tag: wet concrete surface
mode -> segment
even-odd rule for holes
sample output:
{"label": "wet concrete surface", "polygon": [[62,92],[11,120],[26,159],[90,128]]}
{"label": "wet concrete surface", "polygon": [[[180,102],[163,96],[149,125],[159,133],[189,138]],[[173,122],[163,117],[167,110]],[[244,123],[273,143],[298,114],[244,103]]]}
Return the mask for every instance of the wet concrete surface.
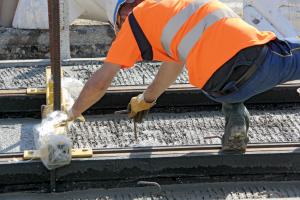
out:
{"label": "wet concrete surface", "polygon": [[258,182],[255,181],[251,182],[238,182],[216,183],[185,184],[181,185],[163,185],[160,193],[155,187],[120,188],[110,189],[94,189],[61,193],[45,194],[47,193],[33,193],[25,192],[0,194],[0,199],[5,200],[34,200],[41,199],[48,200],[52,199],[57,200],[120,200],[187,200],[214,199],[224,199],[228,200],[245,199],[300,199],[300,181],[266,182]]}
{"label": "wet concrete surface", "polygon": [[24,150],[29,149],[33,149],[34,147],[34,139],[33,130],[34,126],[41,122],[37,119],[5,119],[0,122],[0,153],[15,152],[23,151]]}
{"label": "wet concrete surface", "polygon": [[[0,89],[13,89],[33,87],[45,87],[46,80],[45,77],[45,66],[27,66],[23,67],[6,67],[0,68]],[[160,63],[140,63],[136,64],[133,68],[124,70],[120,70],[117,77],[115,77],[112,83],[113,86],[130,85],[140,85],[147,84],[151,83],[155,76],[159,68]],[[100,69],[102,65],[97,65],[90,63],[91,64],[72,66],[63,67],[65,77],[71,77],[81,81],[86,82],[91,75],[98,69]],[[188,83],[188,78],[186,69],[184,70],[175,83]]]}
{"label": "wet concrete surface", "polygon": [[[209,144],[220,144],[220,137],[222,136],[224,127],[224,118],[220,111],[202,111],[190,112],[182,111],[182,113],[151,113],[143,123],[137,125],[138,141],[135,140],[132,121],[128,120],[127,115],[111,115],[86,116],[87,122],[78,122],[74,124],[70,130],[69,137],[72,139],[74,148],[102,148],[140,146],[161,146],[184,145]],[[265,107],[250,109],[251,117],[251,126],[249,131],[250,143],[256,143],[296,142],[300,142],[300,105],[285,105],[273,110]],[[41,121],[37,119],[0,119],[0,153],[15,152],[22,151],[26,149],[34,149],[33,127]]]}
{"label": "wet concrete surface", "polygon": [[[70,133],[75,148],[88,147],[96,148],[109,147],[126,147],[136,145],[148,146],[173,145],[214,144],[220,144],[220,137],[222,136],[224,125],[224,120],[222,114],[217,111],[186,112],[182,111],[184,113],[156,113],[150,114],[146,121],[142,124],[138,124],[139,141],[135,141],[133,131],[133,124],[124,116],[107,115],[88,117],[88,122],[75,124]],[[250,141],[253,143],[276,142],[298,142],[300,133],[299,129],[299,106],[288,106],[275,110],[269,109],[251,110],[252,118],[251,117]],[[34,119],[0,119],[0,153],[22,151],[26,149],[33,149],[33,126],[41,121]],[[45,87],[45,66],[33,66],[29,67],[4,67],[0,68],[0,89],[14,89],[32,87]],[[121,70],[118,75],[113,81],[112,86],[149,84],[153,79],[161,63],[139,63],[136,67],[126,70]],[[84,82],[102,65],[91,64],[64,67],[65,77],[71,77]],[[185,69],[175,83],[188,83],[187,73]]]}

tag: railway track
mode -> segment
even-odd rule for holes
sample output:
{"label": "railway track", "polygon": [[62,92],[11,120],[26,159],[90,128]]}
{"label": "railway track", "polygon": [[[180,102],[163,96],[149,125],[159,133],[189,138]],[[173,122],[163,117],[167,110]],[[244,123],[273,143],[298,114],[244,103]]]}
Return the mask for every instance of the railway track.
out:
{"label": "railway track", "polygon": [[[192,153],[196,153],[203,154],[207,153],[216,154],[222,154],[220,145],[188,145],[184,146],[167,146],[145,147],[141,147],[117,148],[113,148],[93,149],[93,157],[97,158],[101,157],[110,159],[130,156],[145,157],[149,157],[149,155],[154,157],[159,156],[164,156],[169,154],[169,153],[181,155]],[[271,143],[269,144],[249,144],[247,150],[247,154],[260,153],[266,152],[271,153],[278,152],[276,151],[283,152],[291,152],[300,151],[300,143]],[[23,152],[16,152],[14,153],[4,153],[0,154],[0,162],[10,162],[13,158],[15,162],[23,160]],[[232,155],[239,154],[232,152]]]}
{"label": "railway track", "polygon": [[[50,191],[64,191],[76,189],[99,187],[111,188],[116,187],[135,186],[138,181],[153,181],[163,184],[221,181],[254,180],[299,180],[300,170],[300,162],[298,158],[300,153],[300,144],[295,141],[291,143],[256,144],[250,144],[246,154],[221,154],[219,145],[196,145],[166,146],[106,148],[93,148],[93,158],[73,158],[71,165],[52,171],[46,170],[39,160],[24,161],[22,152],[4,153],[0,154],[0,192],[27,190]],[[16,112],[21,116],[26,113],[39,113],[41,105],[45,104],[46,99],[43,87],[40,87],[38,91],[32,93],[32,88],[1,88],[0,93],[1,117],[14,116]],[[184,82],[172,86],[158,101],[156,111],[164,110],[172,108],[180,111],[182,107],[192,110],[200,106],[217,105],[204,96],[201,91]],[[103,113],[110,113],[116,110],[125,108],[131,97],[143,91],[147,85],[128,85],[124,84],[111,87],[105,97],[91,108],[90,112]],[[250,99],[247,104],[255,104],[300,103],[300,99],[296,91],[300,86],[300,81],[295,81],[277,87],[267,92]],[[83,136],[75,135],[74,139],[83,138]],[[92,141],[88,137],[86,141]]]}
{"label": "railway track", "polygon": [[[55,170],[49,171],[37,160],[23,160],[23,153],[17,152],[0,154],[0,192],[19,191],[64,191],[97,187],[110,188],[134,186],[138,183],[148,183],[160,187],[160,184],[181,184],[205,182],[242,181],[262,180],[266,181],[289,180],[300,180],[300,143],[294,142],[287,143],[250,144],[245,154],[222,154],[220,145],[198,145],[131,147],[123,148],[94,148],[92,158],[74,158],[70,165]],[[51,62],[48,60],[38,60],[40,61],[12,62],[0,62],[0,102],[1,108],[0,113],[1,117],[14,116],[18,112],[20,116],[40,112],[41,105],[44,105],[46,101],[44,87],[45,77],[43,76],[44,68]],[[92,107],[90,111],[103,112],[109,112],[124,108],[132,96],[142,92],[155,72],[155,67],[148,65],[152,70],[145,70],[141,64],[138,72],[121,72],[120,78],[115,81],[104,98]],[[157,103],[161,109],[188,107],[192,109],[199,106],[217,105],[209,100],[197,89],[188,84],[184,72],[173,86],[161,97]],[[296,91],[300,86],[300,81],[281,85],[267,92],[250,99],[247,103],[259,104],[300,103],[300,99]],[[55,96],[56,110],[60,107],[60,82],[60,72],[59,37],[54,37],[59,35],[59,11],[58,6],[50,13],[50,30],[52,65],[56,81]],[[85,66],[76,66],[65,72],[74,78],[86,78],[99,67],[92,66],[92,70]],[[61,62],[65,65],[81,62],[83,64],[86,60],[82,61],[72,59]],[[137,85],[133,84],[128,79],[132,74],[136,74]],[[78,75],[84,70],[86,74],[82,76]],[[102,60],[95,60],[100,66]],[[140,76],[141,71],[148,75]],[[294,122],[292,126],[299,128]],[[286,124],[286,118],[281,122]]]}
{"label": "railway track", "polygon": [[139,181],[155,181],[162,184],[179,183],[231,181],[248,181],[253,179],[266,181],[279,180],[298,180],[300,173],[300,160],[298,159],[300,154],[300,143],[288,143],[283,144],[255,144],[249,145],[249,150],[244,154],[221,154],[219,145],[174,147],[145,147],[114,149],[93,149],[93,158],[77,159],[73,159],[71,165],[57,169],[51,173],[44,168],[40,162],[36,161],[22,161],[22,153],[6,154],[0,155],[0,192],[19,190],[21,188],[27,190],[49,190],[50,187],[56,191],[64,191],[76,188],[102,186],[100,187],[111,188],[118,186],[130,186],[134,185]]}
{"label": "railway track", "polygon": [[[25,113],[36,112],[40,112],[41,106],[45,104],[46,100],[46,97],[44,93],[44,88],[29,88],[25,89],[12,89],[0,90],[0,99],[1,109],[0,113],[7,113],[5,114],[20,112]],[[177,84],[170,87],[158,100],[157,107],[174,107],[197,106],[218,105],[217,103],[209,99],[198,89],[188,84]],[[145,90],[147,86],[120,86],[110,87],[103,99],[90,108],[90,110],[113,110],[125,108],[131,97],[141,93]],[[286,84],[280,85],[271,90],[256,96],[245,102],[251,104],[286,103],[299,103],[300,99],[299,95],[296,91],[300,86],[300,82],[294,82]],[[38,91],[33,93],[32,90]]]}
{"label": "railway track", "polygon": [[11,193],[0,195],[5,200],[13,200],[17,199],[28,200],[37,200],[41,199],[48,200],[57,199],[61,200],[68,199],[84,199],[88,200],[101,199],[128,200],[153,199],[169,200],[180,199],[224,199],[228,200],[251,199],[266,199],[270,198],[275,199],[295,199],[300,196],[299,187],[299,181],[272,181],[268,182],[255,181],[251,182],[237,182],[205,183],[183,184],[179,184],[165,185],[161,186],[161,192],[155,186],[151,186],[140,187],[138,184],[136,187],[128,188],[97,189],[91,189],[87,190],[66,192],[57,194],[37,193],[29,193],[23,192],[15,193]]}
{"label": "railway track", "polygon": [[[41,105],[45,104],[46,99],[45,94],[45,85],[46,81],[45,74],[45,67],[49,64],[50,60],[30,60],[28,61],[0,61],[0,102],[1,108],[0,113],[21,113],[40,112]],[[116,77],[104,98],[93,106],[90,110],[109,110],[113,111],[117,108],[125,108],[131,97],[143,91],[152,80],[158,69],[159,63],[141,63],[131,70],[124,70]],[[188,84],[187,76],[187,72],[184,71],[173,86],[163,95],[158,100],[157,106],[164,107],[168,107],[212,105],[216,105],[216,103],[208,99],[199,89],[195,88]],[[300,86],[300,81],[296,81],[280,85],[267,92],[252,98],[247,103],[299,103],[300,99],[296,91]],[[85,82],[93,72],[100,68],[103,58],[99,59],[71,59],[62,61],[64,73],[66,77],[70,77]]]}

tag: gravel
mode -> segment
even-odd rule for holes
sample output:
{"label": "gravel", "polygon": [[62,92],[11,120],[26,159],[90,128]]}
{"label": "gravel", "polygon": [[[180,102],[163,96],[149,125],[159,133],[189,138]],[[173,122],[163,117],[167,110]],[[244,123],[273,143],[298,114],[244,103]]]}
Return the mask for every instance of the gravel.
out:
{"label": "gravel", "polygon": [[0,194],[0,199],[5,200],[34,200],[41,199],[48,200],[52,199],[59,200],[134,200],[187,200],[214,199],[224,199],[228,200],[247,199],[299,199],[300,193],[300,181],[266,182],[258,182],[254,181],[252,182],[238,182],[216,183],[185,184],[181,185],[168,185],[162,186],[162,191],[158,192],[156,188],[152,187],[123,188],[107,189],[94,189],[61,193],[46,194],[44,193],[24,193],[26,192],[14,193]]}
{"label": "gravel", "polygon": [[[6,67],[0,68],[0,89],[13,89],[33,87],[45,87],[46,80],[45,75],[46,66],[25,66],[23,67]],[[140,63],[135,65],[133,68],[125,70],[121,70],[112,82],[112,86],[136,85],[140,85],[147,84],[151,83],[155,76],[159,68],[160,63]],[[103,65],[86,64],[88,65],[82,65],[63,67],[65,77],[70,77],[82,81],[84,84],[88,79],[96,70],[101,68]],[[184,70],[175,83],[188,83],[188,77],[187,72],[188,71]]]}
{"label": "gravel", "polygon": [[[86,116],[87,122],[78,122],[74,124],[70,130],[69,137],[72,139],[74,148],[85,148],[89,147],[94,148],[126,147],[139,146],[161,146],[184,145],[209,144],[220,144],[220,137],[222,136],[224,127],[224,118],[220,111],[206,111],[188,112],[184,111],[183,113],[151,113],[143,123],[137,125],[138,139],[136,142],[133,131],[133,123],[128,119],[126,115],[110,115]],[[300,134],[300,105],[287,105],[274,109],[264,107],[249,109],[251,114],[249,135],[251,143],[299,142]],[[0,119],[0,153],[15,152],[22,151],[28,149],[34,149],[33,134],[33,127],[41,121],[37,119]]]}

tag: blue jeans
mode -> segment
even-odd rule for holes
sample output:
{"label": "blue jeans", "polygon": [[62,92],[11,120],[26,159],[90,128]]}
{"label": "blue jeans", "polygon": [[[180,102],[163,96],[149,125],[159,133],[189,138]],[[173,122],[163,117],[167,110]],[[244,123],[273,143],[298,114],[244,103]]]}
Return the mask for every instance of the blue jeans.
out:
{"label": "blue jeans", "polygon": [[[227,95],[222,96],[218,97],[214,97],[209,95],[204,92],[208,97],[215,101],[222,103],[236,103],[243,102],[256,95],[266,91],[274,87],[279,84],[289,81],[300,79],[300,42],[291,42],[277,39],[273,41],[267,43],[268,49],[267,55],[262,65],[258,67],[257,71],[253,74],[251,78],[235,91]],[[227,83],[230,87],[234,86],[234,83],[231,82]]]}

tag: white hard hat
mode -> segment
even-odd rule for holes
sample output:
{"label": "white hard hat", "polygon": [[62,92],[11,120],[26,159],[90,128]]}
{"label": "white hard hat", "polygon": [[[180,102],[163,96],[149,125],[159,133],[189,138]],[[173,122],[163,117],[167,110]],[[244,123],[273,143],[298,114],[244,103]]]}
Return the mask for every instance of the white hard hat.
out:
{"label": "white hard hat", "polygon": [[103,6],[106,12],[106,14],[110,23],[113,25],[115,25],[116,24],[118,11],[120,9],[121,5],[125,3],[127,1],[125,0],[102,0],[104,4]]}

